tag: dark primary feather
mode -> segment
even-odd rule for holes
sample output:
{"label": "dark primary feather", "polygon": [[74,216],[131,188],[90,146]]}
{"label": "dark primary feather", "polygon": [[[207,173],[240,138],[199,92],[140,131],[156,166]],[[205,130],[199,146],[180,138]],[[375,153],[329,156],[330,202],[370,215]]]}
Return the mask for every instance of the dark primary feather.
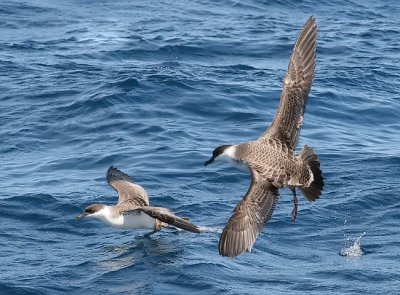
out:
{"label": "dark primary feather", "polygon": [[115,181],[124,181],[134,183],[133,179],[128,175],[124,173],[116,168],[112,166],[107,170],[107,179],[108,183]]}
{"label": "dark primary feather", "polygon": [[140,186],[134,183],[132,178],[118,169],[111,166],[107,172],[107,180],[110,185],[118,192],[119,197],[117,205],[121,206],[125,210],[132,210],[138,207],[149,205],[149,200],[146,191]]}
{"label": "dark primary feather", "polygon": [[165,208],[159,207],[154,207],[146,206],[148,207],[143,207],[136,209],[142,211],[150,216],[168,224],[171,225],[175,226],[182,229],[196,233],[200,233],[200,229],[198,227],[187,220],[179,217],[177,216],[171,211]]}
{"label": "dark primary feather", "polygon": [[305,109],[309,93],[313,82],[315,71],[316,40],[317,38],[317,27],[315,23],[315,19],[311,16],[304,26],[295,44],[290,60],[287,73],[284,78],[283,89],[279,106],[275,117],[270,127],[261,137],[267,136],[278,139],[284,143],[290,148],[295,149],[298,139]]}
{"label": "dark primary feather", "polygon": [[222,256],[235,257],[247,250],[250,251],[256,239],[263,228],[272,215],[274,209],[279,197],[278,189],[268,181],[261,178],[255,170],[251,169],[252,181],[249,189],[243,200],[238,204],[234,210],[234,213],[228,222],[221,236],[219,244],[219,251]]}

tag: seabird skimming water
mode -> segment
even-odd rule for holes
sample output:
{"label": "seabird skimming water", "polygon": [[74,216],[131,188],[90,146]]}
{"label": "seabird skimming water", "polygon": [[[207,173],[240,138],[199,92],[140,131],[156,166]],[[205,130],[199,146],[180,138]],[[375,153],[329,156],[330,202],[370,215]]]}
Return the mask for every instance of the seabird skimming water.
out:
{"label": "seabird skimming water", "polygon": [[278,188],[285,187],[291,188],[294,198],[294,209],[292,213],[294,223],[297,212],[297,201],[295,188],[298,187],[304,196],[310,201],[314,201],[320,197],[324,184],[318,156],[306,144],[297,157],[295,150],[303,120],[304,113],[309,93],[314,79],[317,31],[315,19],[311,16],[305,24],[295,44],[289,63],[288,70],[283,79],[283,89],[279,106],[275,117],[271,125],[259,139],[238,145],[224,145],[215,149],[210,160],[206,161],[205,165],[218,161],[228,162],[240,169],[251,173],[251,185],[243,200],[237,205],[221,236],[219,244],[219,253],[224,256],[235,257],[247,250],[250,252],[254,243],[260,232],[272,215],[276,203],[279,198]]}
{"label": "seabird skimming water", "polygon": [[149,234],[154,233],[169,225],[172,225],[179,228],[196,233],[200,233],[200,229],[195,225],[184,218],[177,217],[173,212],[168,209],[160,207],[153,207],[149,206],[149,199],[145,190],[140,186],[136,184],[130,176],[111,166],[107,172],[107,182],[117,191],[119,196],[117,205],[111,206],[100,204],[93,204],[87,207],[84,213],[76,218],[78,220],[85,217],[93,217],[101,220],[112,227],[123,229],[154,229]]}

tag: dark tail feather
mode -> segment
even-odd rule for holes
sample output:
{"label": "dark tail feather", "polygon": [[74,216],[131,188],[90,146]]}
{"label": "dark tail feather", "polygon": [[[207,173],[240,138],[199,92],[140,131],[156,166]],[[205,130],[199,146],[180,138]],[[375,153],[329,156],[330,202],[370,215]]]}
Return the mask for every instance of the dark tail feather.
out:
{"label": "dark tail feather", "polygon": [[300,187],[302,194],[310,201],[314,201],[320,198],[323,189],[324,183],[322,173],[320,169],[320,164],[318,160],[318,156],[314,152],[314,150],[305,145],[300,153],[300,157],[308,164],[313,174],[313,182],[307,187]]}
{"label": "dark tail feather", "polygon": [[142,211],[150,216],[159,220],[160,221],[188,231],[196,233],[200,233],[200,229],[196,225],[192,223],[187,219],[176,216],[171,210],[161,207],[144,206],[137,209],[135,210],[139,210]]}
{"label": "dark tail feather", "polygon": [[200,229],[194,224],[188,221],[188,218],[184,218],[176,217],[175,218],[170,224],[171,224],[179,228],[195,233],[200,233]]}

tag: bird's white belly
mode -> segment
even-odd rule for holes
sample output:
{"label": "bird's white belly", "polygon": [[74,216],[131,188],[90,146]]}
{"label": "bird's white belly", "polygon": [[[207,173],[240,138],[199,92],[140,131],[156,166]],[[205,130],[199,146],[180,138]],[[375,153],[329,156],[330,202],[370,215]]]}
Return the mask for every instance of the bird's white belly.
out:
{"label": "bird's white belly", "polygon": [[112,222],[108,222],[110,226],[112,226],[116,228],[125,229],[154,229],[156,226],[156,219],[150,216],[143,212],[137,211],[132,211],[130,212],[126,212],[122,214],[117,218],[113,218]]}

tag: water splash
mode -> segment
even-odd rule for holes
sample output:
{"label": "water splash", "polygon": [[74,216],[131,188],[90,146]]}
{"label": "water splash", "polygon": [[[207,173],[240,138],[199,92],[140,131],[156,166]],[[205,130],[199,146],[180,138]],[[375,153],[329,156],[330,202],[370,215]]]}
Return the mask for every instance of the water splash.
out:
{"label": "water splash", "polygon": [[[202,232],[219,233],[221,234],[223,231],[223,229],[211,227],[207,227],[199,226],[198,227],[201,233]],[[168,228],[178,231],[186,231],[182,229],[169,226]]]}
{"label": "water splash", "polygon": [[364,253],[360,246],[360,240],[366,233],[365,231],[362,235],[357,238],[353,245],[352,244],[349,248],[341,249],[343,250],[339,253],[343,256],[345,256],[349,258],[354,257],[359,257],[363,255]]}
{"label": "water splash", "polygon": [[223,231],[223,230],[219,228],[207,227],[199,226],[200,231],[203,232],[207,232],[222,233]]}

